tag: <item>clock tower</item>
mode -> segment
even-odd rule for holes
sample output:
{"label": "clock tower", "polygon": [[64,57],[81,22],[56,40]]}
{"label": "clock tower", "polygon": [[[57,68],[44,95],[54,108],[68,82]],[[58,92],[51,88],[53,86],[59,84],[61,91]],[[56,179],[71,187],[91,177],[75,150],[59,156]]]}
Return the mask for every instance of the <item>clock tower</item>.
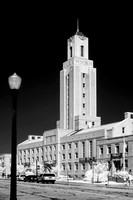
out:
{"label": "clock tower", "polygon": [[67,41],[67,61],[63,63],[63,69],[60,73],[60,116],[59,127],[63,129],[69,129],[78,130],[86,128],[90,128],[96,126],[100,126],[101,122],[100,117],[97,117],[96,96],[96,70],[93,66],[93,61],[89,59],[88,38],[81,33],[77,30],[76,34]]}

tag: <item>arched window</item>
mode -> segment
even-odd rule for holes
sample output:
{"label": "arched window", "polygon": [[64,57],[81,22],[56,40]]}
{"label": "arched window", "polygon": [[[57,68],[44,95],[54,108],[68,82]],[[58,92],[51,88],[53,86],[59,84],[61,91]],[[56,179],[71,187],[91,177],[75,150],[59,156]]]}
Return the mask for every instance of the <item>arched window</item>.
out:
{"label": "arched window", "polygon": [[70,46],[70,57],[72,57],[72,46]]}
{"label": "arched window", "polygon": [[84,55],[84,47],[85,46],[81,45],[81,57],[85,56]]}

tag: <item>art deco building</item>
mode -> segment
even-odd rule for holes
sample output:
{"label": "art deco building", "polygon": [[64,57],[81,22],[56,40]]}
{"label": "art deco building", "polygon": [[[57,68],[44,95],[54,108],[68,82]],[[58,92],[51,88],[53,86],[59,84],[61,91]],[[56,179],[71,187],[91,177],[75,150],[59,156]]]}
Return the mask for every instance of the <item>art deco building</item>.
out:
{"label": "art deco building", "polygon": [[36,160],[40,162],[56,162],[62,174],[68,174],[72,176],[83,176],[87,170],[91,168],[94,161],[106,161],[111,167],[112,174],[115,170],[123,169],[133,169],[133,112],[126,112],[122,121],[105,125],[101,125],[101,118],[97,116],[97,96],[96,69],[93,65],[93,61],[89,59],[89,53],[88,38],[78,31],[67,41],[67,61],[63,63],[63,68],[60,74],[60,119],[57,123],[57,127],[52,130],[45,131],[42,136],[29,136],[28,140],[25,141],[18,145],[18,162],[22,164],[28,163],[32,164]]}

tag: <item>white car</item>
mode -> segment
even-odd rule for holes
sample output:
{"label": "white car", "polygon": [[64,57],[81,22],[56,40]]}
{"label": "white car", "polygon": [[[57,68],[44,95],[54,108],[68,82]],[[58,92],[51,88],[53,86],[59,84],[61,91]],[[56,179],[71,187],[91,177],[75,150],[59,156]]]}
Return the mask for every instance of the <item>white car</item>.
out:
{"label": "white car", "polygon": [[25,177],[25,175],[19,175],[17,178],[18,181],[24,181]]}

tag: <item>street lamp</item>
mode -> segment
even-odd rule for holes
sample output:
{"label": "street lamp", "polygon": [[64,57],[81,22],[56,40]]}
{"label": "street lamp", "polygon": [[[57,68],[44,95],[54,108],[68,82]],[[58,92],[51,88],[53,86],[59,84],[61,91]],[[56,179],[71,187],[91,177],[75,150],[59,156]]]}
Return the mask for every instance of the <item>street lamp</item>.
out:
{"label": "street lamp", "polygon": [[16,195],[17,190],[15,189],[17,188],[16,183],[16,157],[17,153],[16,149],[17,143],[17,119],[17,97],[18,91],[20,87],[21,83],[21,79],[15,72],[13,75],[8,78],[9,87],[10,87],[12,95],[12,128],[11,145],[11,177],[10,194],[10,200],[17,200]]}

